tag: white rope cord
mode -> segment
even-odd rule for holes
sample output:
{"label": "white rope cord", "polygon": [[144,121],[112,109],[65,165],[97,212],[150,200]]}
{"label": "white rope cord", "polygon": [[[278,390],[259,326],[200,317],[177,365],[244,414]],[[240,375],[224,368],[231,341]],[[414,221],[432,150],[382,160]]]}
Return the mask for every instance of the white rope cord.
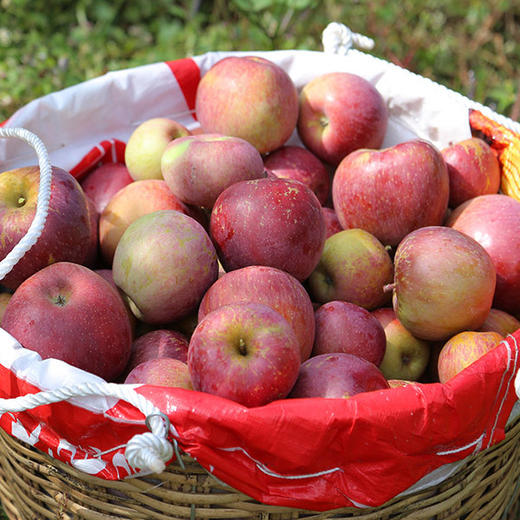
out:
{"label": "white rope cord", "polygon": [[40,171],[40,180],[36,214],[27,232],[20,241],[8,254],[5,258],[0,261],[0,281],[13,269],[16,264],[36,242],[40,236],[43,230],[47,216],[51,189],[51,178],[52,170],[47,151],[43,143],[38,136],[23,128],[4,128],[0,127],[0,137],[11,137],[20,139],[31,145],[35,150],[38,156]]}
{"label": "white rope cord", "polygon": [[404,80],[412,78],[416,81],[422,81],[428,88],[452,97],[469,108],[477,110],[489,118],[517,133],[520,133],[520,123],[515,121],[492,110],[491,108],[474,101],[461,94],[433,81],[433,80],[412,72],[397,65],[369,54],[363,53],[352,48],[352,43],[358,41],[363,42],[365,38],[371,42],[371,46],[360,44],[356,46],[366,49],[371,49],[373,46],[373,40],[352,32],[345,25],[335,22],[331,22],[325,29],[322,34],[322,44],[325,52],[341,55],[345,55],[349,52],[362,54],[364,60],[372,60],[394,72],[402,75]]}
{"label": "white rope cord", "polygon": [[158,473],[164,470],[165,464],[173,455],[173,448],[167,437],[169,430],[169,420],[163,413],[144,397],[136,392],[130,386],[111,383],[85,383],[31,394],[8,399],[0,399],[0,412],[20,412],[35,408],[39,406],[63,401],[76,397],[100,396],[107,397],[113,397],[127,401],[141,411],[146,418],[145,423],[151,431],[136,435],[129,440],[125,449],[125,456],[128,462],[132,467],[151,472]]}

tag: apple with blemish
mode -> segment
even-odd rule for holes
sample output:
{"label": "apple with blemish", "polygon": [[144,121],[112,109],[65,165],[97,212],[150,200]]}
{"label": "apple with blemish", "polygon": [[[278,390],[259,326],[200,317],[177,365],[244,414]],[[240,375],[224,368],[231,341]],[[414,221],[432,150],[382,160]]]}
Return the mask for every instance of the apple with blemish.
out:
{"label": "apple with blemish", "polygon": [[115,288],[100,276],[85,266],[69,262],[56,262],[40,270],[24,281],[13,294],[5,310],[1,325],[9,333],[25,348],[38,352],[43,359],[55,358],[113,382],[124,370],[130,355],[132,339],[131,326],[126,309]]}
{"label": "apple with blemish", "polygon": [[114,282],[127,296],[133,313],[139,320],[152,324],[166,324],[185,317],[195,310],[207,289],[216,281],[218,273],[218,265],[216,251],[206,231],[196,220],[176,210],[160,210],[142,216],[133,222],[126,230],[119,241],[114,256],[112,268]]}
{"label": "apple with blemish", "polygon": [[209,133],[218,133],[242,138],[251,143],[262,155],[283,146],[295,129],[298,116],[298,93],[292,79],[284,69],[270,60],[255,56],[231,56],[219,60],[203,75],[198,85],[196,95],[196,115],[204,132]]}
{"label": "apple with blemish", "polygon": [[299,344],[293,329],[281,314],[265,304],[251,302],[225,305],[209,313],[201,320],[190,339],[188,354],[188,365],[194,389],[227,398],[248,407],[261,406],[275,400],[287,397],[296,380],[301,362]]}
{"label": "apple with blemish", "polygon": [[[15,289],[28,277],[50,264],[60,261],[66,261],[82,264],[91,260],[93,239],[92,234],[93,229],[88,199],[77,180],[68,172],[58,167],[52,167],[49,207],[47,217],[41,234],[35,244],[31,247],[2,280],[2,285],[11,290]],[[35,217],[40,183],[40,170],[38,166],[28,166],[0,173],[0,258],[5,258],[27,233]]]}
{"label": "apple with blemish", "polygon": [[190,135],[190,131],[183,125],[176,121],[165,117],[154,117],[146,120],[139,124],[132,132],[127,142],[125,149],[125,164],[133,180],[158,179],[162,179],[161,166],[161,157],[167,145],[175,139],[185,136]]}
{"label": "apple with blemish", "polygon": [[412,140],[381,150],[366,149],[358,150],[348,155],[337,167],[332,184],[332,192],[333,206],[343,229],[361,228],[371,233],[385,245],[396,246],[410,232],[421,227],[443,224],[447,209],[449,196],[449,178],[445,162],[440,152],[431,144],[422,140]]}
{"label": "apple with blemish", "polygon": [[311,189],[301,183],[279,178],[264,178],[250,181],[240,181],[226,188],[217,199],[212,210],[210,220],[210,234],[215,244],[222,266],[228,271],[252,265],[265,265],[284,270],[301,281],[306,279],[314,269],[318,262],[324,245],[326,229],[320,203]]}
{"label": "apple with blemish", "polygon": [[241,138],[216,134],[201,134],[183,137],[173,141],[166,147],[161,160],[161,168],[163,177],[169,188],[178,199],[189,205],[200,206],[211,210],[216,199],[224,189],[238,181],[257,179],[265,177],[263,162],[261,155],[253,145]]}
{"label": "apple with blemish", "polygon": [[225,273],[207,290],[202,299],[198,309],[198,320],[200,321],[209,313],[224,305],[239,303],[255,302],[267,305],[271,307],[282,315],[292,327],[298,340],[300,350],[301,360],[305,360],[310,356],[315,336],[315,318],[313,306],[308,293],[300,282],[290,274],[279,269],[267,266],[249,266]]}
{"label": "apple with blemish", "polygon": [[144,384],[180,388],[192,390],[193,388],[187,363],[181,361],[178,359],[164,357],[146,360],[137,365],[129,372],[124,381],[125,384]]}
{"label": "apple with blemish", "polygon": [[297,126],[298,135],[305,146],[319,158],[333,165],[338,165],[343,158],[357,149],[366,148],[376,149],[381,147],[387,129],[388,113],[384,99],[375,86],[361,76],[346,72],[331,72],[320,75],[308,82],[300,92],[299,103],[299,114]]}

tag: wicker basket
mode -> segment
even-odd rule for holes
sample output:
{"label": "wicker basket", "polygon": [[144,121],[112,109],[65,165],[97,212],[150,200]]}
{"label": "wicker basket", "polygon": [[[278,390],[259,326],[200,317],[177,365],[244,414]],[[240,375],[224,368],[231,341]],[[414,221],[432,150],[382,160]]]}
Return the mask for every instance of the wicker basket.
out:
{"label": "wicker basket", "polygon": [[448,479],[423,491],[394,499],[380,507],[363,509],[343,508],[321,513],[304,510],[264,505],[218,481],[188,456],[182,456],[182,466],[177,461],[160,474],[117,481],[108,481],[87,475],[13,438],[0,429],[0,497],[10,520],[63,519],[111,520],[122,519],[164,520],[173,518],[188,519],[234,519],[255,518],[263,520],[276,519],[310,518],[314,519],[327,518],[373,520],[513,520],[520,518],[520,508],[517,500],[520,489],[520,417],[508,427],[505,439],[498,444],[465,460],[461,468]]}

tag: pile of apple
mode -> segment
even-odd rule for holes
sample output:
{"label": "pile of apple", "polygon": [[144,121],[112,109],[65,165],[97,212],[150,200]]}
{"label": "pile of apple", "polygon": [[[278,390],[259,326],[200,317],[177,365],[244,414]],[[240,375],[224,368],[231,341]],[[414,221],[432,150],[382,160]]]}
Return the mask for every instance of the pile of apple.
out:
{"label": "pile of apple", "polygon": [[[99,165],[78,182],[67,171],[54,167],[48,219],[41,238],[3,280],[2,326],[25,347],[47,358],[58,358],[110,381],[174,386],[218,395],[248,406],[259,406],[277,399],[304,397],[346,398],[359,393],[415,382],[446,382],[520,327],[520,202],[500,193],[500,167],[495,153],[485,141],[476,136],[440,150],[425,140],[414,139],[382,150],[389,115],[383,98],[374,86],[360,76],[344,72],[326,73],[310,81],[298,92],[289,75],[278,65],[259,57],[228,57],[218,62],[201,78],[196,95],[196,114],[200,127],[191,131],[167,117],[146,120],[132,132],[125,150],[125,164]],[[4,257],[26,232],[34,216],[40,173],[36,165],[0,173],[0,257]],[[299,144],[286,144],[295,135]]]}

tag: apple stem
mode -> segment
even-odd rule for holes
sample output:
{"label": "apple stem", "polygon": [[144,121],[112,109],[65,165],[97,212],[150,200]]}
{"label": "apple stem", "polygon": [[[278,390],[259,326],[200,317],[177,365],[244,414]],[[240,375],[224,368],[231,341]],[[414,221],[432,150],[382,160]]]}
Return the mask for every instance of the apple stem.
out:
{"label": "apple stem", "polygon": [[392,284],[387,284],[383,286],[383,292],[386,293],[391,292],[395,289],[396,285],[395,283],[390,283]]}

